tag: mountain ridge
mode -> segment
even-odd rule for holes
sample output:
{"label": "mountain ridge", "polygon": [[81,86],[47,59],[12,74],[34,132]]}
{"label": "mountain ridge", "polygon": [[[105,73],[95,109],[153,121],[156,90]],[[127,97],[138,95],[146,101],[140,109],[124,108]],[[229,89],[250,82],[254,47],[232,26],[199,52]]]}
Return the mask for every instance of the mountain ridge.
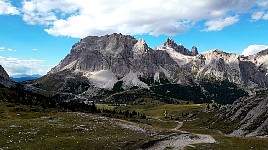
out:
{"label": "mountain ridge", "polygon": [[218,50],[212,50],[199,54],[195,46],[190,50],[186,49],[182,44],[177,45],[174,40],[168,39],[164,44],[153,49],[148,46],[145,41],[141,39],[137,40],[132,36],[119,34],[114,34],[102,36],[89,36],[74,44],[69,54],[56,66],[49,71],[47,75],[37,80],[33,85],[56,93],[64,93],[77,94],[81,97],[89,98],[102,95],[104,91],[112,91],[115,86],[119,89],[125,90],[133,88],[149,89],[152,87],[159,85],[171,84],[187,86],[201,86],[200,90],[206,95],[207,90],[205,90],[202,84],[205,81],[213,82],[221,84],[222,81],[227,81],[236,84],[237,88],[241,88],[250,94],[254,94],[254,89],[261,87],[268,87],[268,81],[267,75],[268,62],[265,61],[268,57],[263,51],[255,55],[245,56],[232,53],[228,53]]}
{"label": "mountain ridge", "polygon": [[43,76],[42,75],[36,74],[31,75],[25,74],[19,74],[21,75],[17,75],[11,76],[11,79],[17,82],[22,82],[30,80],[34,80],[39,78]]}

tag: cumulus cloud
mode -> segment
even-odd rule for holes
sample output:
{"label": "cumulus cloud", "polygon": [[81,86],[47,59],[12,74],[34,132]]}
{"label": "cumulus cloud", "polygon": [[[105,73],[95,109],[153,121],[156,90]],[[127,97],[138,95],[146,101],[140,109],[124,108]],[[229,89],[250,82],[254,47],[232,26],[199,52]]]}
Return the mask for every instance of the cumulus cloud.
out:
{"label": "cumulus cloud", "polygon": [[0,51],[4,51],[5,47],[0,47]]}
{"label": "cumulus cloud", "polygon": [[202,31],[219,31],[228,26],[230,26],[238,22],[239,20],[238,16],[229,16],[231,17],[227,17],[223,19],[219,19],[208,21],[204,24],[208,27]]}
{"label": "cumulus cloud", "polygon": [[[67,36],[81,38],[90,35],[100,35],[114,33],[114,32],[126,34],[145,34],[158,35],[162,34],[169,35],[174,35],[185,32],[197,22],[204,20],[210,20],[207,22],[208,30],[213,31],[217,31],[222,29],[225,27],[233,24],[239,20],[237,16],[233,17],[226,17],[235,11],[237,14],[246,12],[256,4],[256,0],[223,0],[219,1],[211,0],[198,1],[194,0],[168,0],[170,1],[162,0],[115,0],[111,1],[105,0],[74,0],[76,1],[70,0],[24,0],[22,3],[23,20],[29,24],[38,24],[48,26],[45,30],[49,34],[57,36]],[[211,25],[211,23],[216,23],[219,25],[215,26]]]}
{"label": "cumulus cloud", "polygon": [[8,14],[13,15],[18,15],[19,13],[18,9],[16,7],[12,6],[12,5],[9,1],[5,0],[0,0],[0,15],[10,15]]}
{"label": "cumulus cloud", "polygon": [[[42,67],[44,62],[43,60],[31,59],[21,59],[10,57],[7,58],[7,57],[0,56],[0,63],[5,69],[10,76],[20,74],[30,74],[37,73],[41,65]],[[44,72],[39,71],[39,72],[44,74],[47,72],[43,71]]]}
{"label": "cumulus cloud", "polygon": [[253,55],[259,52],[268,48],[268,45],[250,45],[245,49],[243,50],[242,55],[247,55],[245,56]]}

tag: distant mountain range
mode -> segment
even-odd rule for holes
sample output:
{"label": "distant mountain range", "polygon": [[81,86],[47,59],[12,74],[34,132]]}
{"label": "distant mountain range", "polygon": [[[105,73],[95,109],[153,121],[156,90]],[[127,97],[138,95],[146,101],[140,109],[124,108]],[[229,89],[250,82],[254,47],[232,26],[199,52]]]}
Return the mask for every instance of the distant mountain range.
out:
{"label": "distant mountain range", "polygon": [[21,82],[30,80],[34,80],[39,78],[43,76],[42,75],[36,74],[31,75],[23,74],[19,74],[21,75],[17,75],[11,76],[11,79],[17,82]]}

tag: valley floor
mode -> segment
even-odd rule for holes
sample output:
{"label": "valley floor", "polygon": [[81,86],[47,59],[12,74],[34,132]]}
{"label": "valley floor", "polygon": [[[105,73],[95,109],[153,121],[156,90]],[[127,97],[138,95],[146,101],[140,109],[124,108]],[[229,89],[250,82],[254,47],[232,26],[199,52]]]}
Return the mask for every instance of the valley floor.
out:
{"label": "valley floor", "polygon": [[[134,122],[129,120],[122,120],[94,114],[75,112],[58,112],[55,110],[45,110],[36,106],[29,106],[0,102],[0,150],[11,149],[94,149],[110,149],[170,149],[237,149],[265,149],[268,144],[268,139],[248,138],[238,138],[230,137],[198,127],[195,125],[198,120],[194,119],[183,121],[193,112],[200,112],[206,105],[169,105],[151,106],[145,108],[141,106],[113,107],[103,105],[97,107],[110,107],[111,109],[124,110],[124,109],[133,110],[146,114],[147,119]],[[168,115],[165,117],[163,113],[166,111]]]}

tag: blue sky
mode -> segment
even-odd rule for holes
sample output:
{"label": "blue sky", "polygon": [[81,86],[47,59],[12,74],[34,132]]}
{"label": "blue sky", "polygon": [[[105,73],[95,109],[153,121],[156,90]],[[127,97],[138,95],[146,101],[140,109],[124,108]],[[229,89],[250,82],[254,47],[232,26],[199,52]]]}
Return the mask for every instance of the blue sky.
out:
{"label": "blue sky", "polygon": [[10,75],[23,74],[45,74],[52,67],[58,64],[70,51],[72,45],[84,37],[91,35],[102,35],[114,33],[114,32],[133,35],[137,38],[143,38],[151,48],[162,45],[167,38],[173,38],[178,44],[180,43],[189,49],[193,46],[197,46],[199,51],[202,52],[213,49],[218,49],[229,52],[248,55],[253,54],[268,47],[268,0],[221,0],[217,1],[213,0],[171,0],[167,1],[163,0],[116,0],[112,1],[106,0],[56,0],[0,0],[0,63],[7,71]]}

